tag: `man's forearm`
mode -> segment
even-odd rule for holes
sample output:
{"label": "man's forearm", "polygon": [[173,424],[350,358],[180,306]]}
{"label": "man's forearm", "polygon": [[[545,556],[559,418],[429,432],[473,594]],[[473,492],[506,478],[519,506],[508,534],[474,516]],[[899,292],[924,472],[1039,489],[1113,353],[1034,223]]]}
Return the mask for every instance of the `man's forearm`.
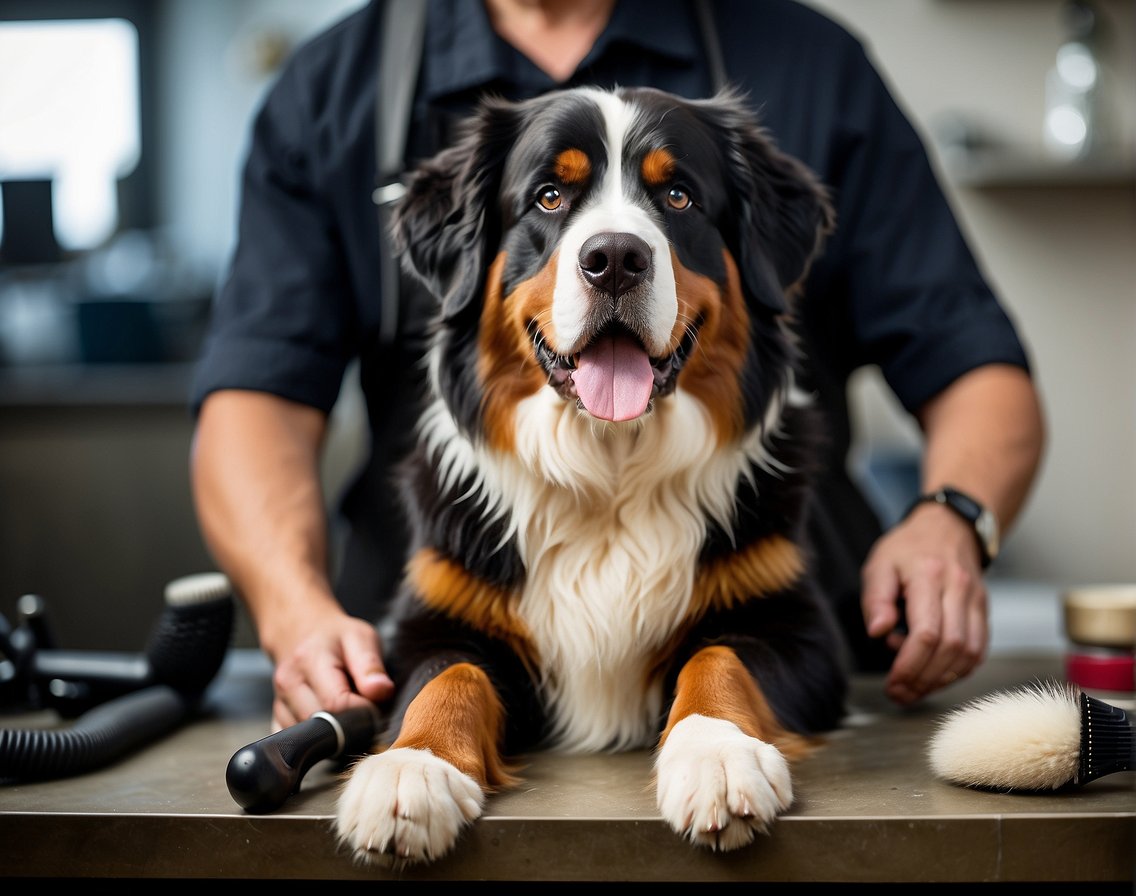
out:
{"label": "man's forearm", "polygon": [[319,456],[327,421],[320,411],[263,393],[228,390],[211,394],[201,409],[191,457],[193,496],[203,536],[218,564],[232,579],[254,619],[262,644],[271,651],[273,632],[307,610],[311,601],[329,601],[326,518],[319,476]]}
{"label": "man's forearm", "polygon": [[925,406],[919,416],[926,438],[922,477],[924,491],[950,484],[970,494],[994,511],[1004,532],[1010,528],[1020,513],[1038,471],[1045,444],[1045,424],[1040,401],[1031,379],[1022,369],[1007,365],[990,365],[964,375]]}

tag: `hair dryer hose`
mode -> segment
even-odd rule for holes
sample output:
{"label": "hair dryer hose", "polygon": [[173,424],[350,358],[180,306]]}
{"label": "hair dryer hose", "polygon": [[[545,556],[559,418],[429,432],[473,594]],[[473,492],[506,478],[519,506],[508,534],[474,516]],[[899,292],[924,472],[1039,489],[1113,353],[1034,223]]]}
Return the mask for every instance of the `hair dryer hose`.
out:
{"label": "hair dryer hose", "polygon": [[113,665],[117,671],[108,674],[106,658],[75,651],[42,650],[32,659],[39,676],[45,680],[55,678],[85,683],[97,693],[100,686],[110,698],[90,708],[76,702],[78,717],[69,729],[0,729],[0,778],[44,779],[74,775],[98,768],[164,735],[186,720],[219,670],[228,651],[234,615],[232,592],[228,579],[218,572],[178,578],[166,586],[166,606],[150,636],[143,661]]}
{"label": "hair dryer hose", "polygon": [[60,730],[36,729],[0,729],[0,779],[52,779],[83,773],[106,765],[123,755],[170,732],[186,718],[192,709],[191,703],[176,690],[166,685],[154,685],[109,701],[83,714],[69,728]]}

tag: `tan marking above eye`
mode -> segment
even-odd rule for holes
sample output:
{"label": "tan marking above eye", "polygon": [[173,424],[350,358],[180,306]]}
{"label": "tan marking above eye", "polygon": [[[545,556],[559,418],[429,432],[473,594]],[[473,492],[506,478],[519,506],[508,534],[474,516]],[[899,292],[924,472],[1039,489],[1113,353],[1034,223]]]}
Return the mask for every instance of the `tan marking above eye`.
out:
{"label": "tan marking above eye", "polygon": [[647,185],[658,187],[670,181],[674,174],[676,164],[675,159],[671,152],[665,148],[658,148],[650,151],[643,158],[641,165],[641,173],[644,181]]}
{"label": "tan marking above eye", "polygon": [[687,208],[693,203],[690,194],[684,189],[680,187],[672,187],[667,196],[667,203],[673,208],[677,210],[682,210]]}
{"label": "tan marking above eye", "polygon": [[537,201],[540,206],[549,211],[553,211],[559,208],[562,203],[563,197],[558,189],[550,185],[543,186]]}
{"label": "tan marking above eye", "polygon": [[553,171],[556,177],[564,184],[581,184],[591,176],[591,166],[589,158],[582,150],[575,148],[571,148],[561,151],[556,158]]}

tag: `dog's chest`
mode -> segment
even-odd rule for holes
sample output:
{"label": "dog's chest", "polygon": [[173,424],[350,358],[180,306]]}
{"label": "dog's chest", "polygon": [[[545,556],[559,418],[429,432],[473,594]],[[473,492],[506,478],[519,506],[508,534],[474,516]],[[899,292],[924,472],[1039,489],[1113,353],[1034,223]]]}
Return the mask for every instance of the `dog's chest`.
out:
{"label": "dog's chest", "polygon": [[689,605],[697,561],[706,531],[705,470],[714,466],[699,409],[671,407],[639,428],[598,427],[589,421],[561,417],[559,427],[543,425],[540,411],[528,415],[529,431],[522,425],[518,442],[523,463],[510,478],[509,506],[519,551],[525,567],[525,585],[516,611],[533,641],[544,678],[544,694],[554,726],[556,744],[565,749],[594,750],[650,746],[657,732],[662,705],[661,683],[653,673],[663,649],[689,620]]}
{"label": "dog's chest", "polygon": [[602,504],[568,507],[571,501],[546,500],[529,523],[525,549],[526,583],[517,611],[533,641],[545,677],[545,693],[561,746],[583,749],[645,746],[656,731],[661,704],[660,685],[650,677],[650,666],[686,616],[703,526],[673,497],[656,493],[653,500],[619,491]]}

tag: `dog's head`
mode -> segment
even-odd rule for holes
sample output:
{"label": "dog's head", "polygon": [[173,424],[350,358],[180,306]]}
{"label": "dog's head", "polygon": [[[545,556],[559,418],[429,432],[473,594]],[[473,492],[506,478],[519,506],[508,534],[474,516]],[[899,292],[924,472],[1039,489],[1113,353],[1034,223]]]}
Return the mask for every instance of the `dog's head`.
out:
{"label": "dog's head", "polygon": [[825,191],[802,165],[778,150],[735,94],[692,102],[652,89],[578,89],[549,94],[520,104],[489,100],[480,107],[458,143],[419,168],[395,216],[394,235],[405,264],[438,299],[438,324],[432,355],[434,383],[463,429],[508,448],[518,403],[543,391],[591,418],[618,423],[642,418],[678,389],[702,401],[724,439],[736,436],[759,417],[790,360],[792,342],[783,325],[791,297],[834,219]]}

